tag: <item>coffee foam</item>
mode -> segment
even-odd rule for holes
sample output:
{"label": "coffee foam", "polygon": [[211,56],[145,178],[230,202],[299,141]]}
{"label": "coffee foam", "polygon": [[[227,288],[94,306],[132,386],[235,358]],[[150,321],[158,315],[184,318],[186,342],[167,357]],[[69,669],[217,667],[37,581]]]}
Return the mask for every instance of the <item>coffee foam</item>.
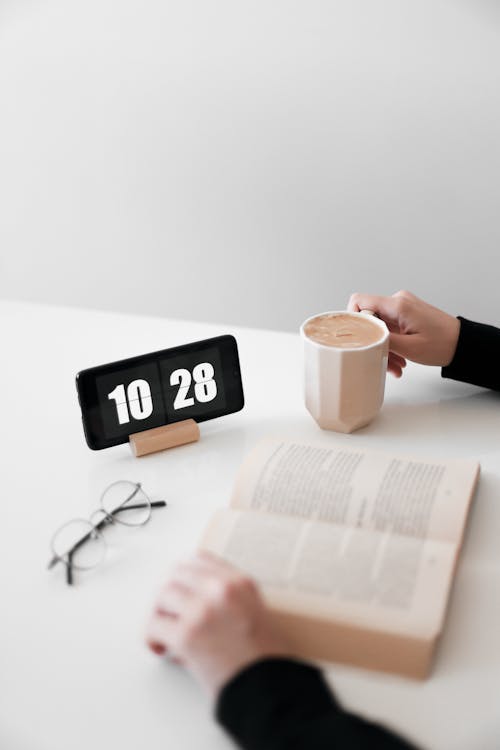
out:
{"label": "coffee foam", "polygon": [[379,325],[363,315],[359,313],[348,314],[344,313],[326,314],[315,317],[306,323],[304,327],[304,332],[307,337],[320,344],[337,348],[351,349],[368,346],[381,340],[385,334]]}

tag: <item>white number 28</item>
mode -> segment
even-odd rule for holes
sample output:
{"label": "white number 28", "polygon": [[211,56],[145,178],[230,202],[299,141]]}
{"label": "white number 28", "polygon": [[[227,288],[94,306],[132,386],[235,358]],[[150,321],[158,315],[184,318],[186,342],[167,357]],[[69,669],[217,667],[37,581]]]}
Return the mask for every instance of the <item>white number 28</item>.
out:
{"label": "white number 28", "polygon": [[[192,374],[188,369],[180,368],[172,372],[170,378],[170,385],[180,385],[174,401],[174,409],[179,409],[186,408],[193,405],[196,398],[197,402],[206,403],[214,399],[217,394],[217,385],[214,379],[214,369],[212,364],[208,362],[203,362],[196,365],[193,369]],[[192,380],[194,380],[194,397],[188,397],[188,393]]]}

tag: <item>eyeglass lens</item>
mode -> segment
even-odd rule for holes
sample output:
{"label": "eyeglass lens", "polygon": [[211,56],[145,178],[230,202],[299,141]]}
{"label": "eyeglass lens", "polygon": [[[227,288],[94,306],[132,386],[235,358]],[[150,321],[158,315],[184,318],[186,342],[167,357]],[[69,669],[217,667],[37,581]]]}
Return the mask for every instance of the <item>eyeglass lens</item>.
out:
{"label": "eyeglass lens", "polygon": [[103,493],[101,497],[101,506],[107,516],[122,524],[132,526],[138,526],[142,525],[148,521],[151,515],[151,504],[140,484],[124,480],[120,480],[110,485]]}
{"label": "eyeglass lens", "polygon": [[81,519],[74,519],[63,526],[58,530],[52,541],[52,549],[56,557],[76,569],[85,570],[94,567],[101,562],[105,554],[106,546],[104,539],[91,522]]}

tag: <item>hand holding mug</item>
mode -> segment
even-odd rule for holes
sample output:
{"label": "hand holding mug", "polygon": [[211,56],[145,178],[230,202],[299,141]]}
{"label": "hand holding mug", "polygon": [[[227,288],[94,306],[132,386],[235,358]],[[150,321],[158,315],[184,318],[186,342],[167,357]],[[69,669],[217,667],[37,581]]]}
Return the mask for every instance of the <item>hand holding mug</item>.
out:
{"label": "hand holding mug", "polygon": [[397,377],[401,377],[407,359],[422,364],[444,367],[450,364],[456,350],[460,328],[460,321],[451,315],[423,301],[408,291],[400,291],[391,296],[381,296],[358,293],[351,295],[347,308],[354,312],[367,308],[375,312],[386,324],[390,332],[388,369]]}

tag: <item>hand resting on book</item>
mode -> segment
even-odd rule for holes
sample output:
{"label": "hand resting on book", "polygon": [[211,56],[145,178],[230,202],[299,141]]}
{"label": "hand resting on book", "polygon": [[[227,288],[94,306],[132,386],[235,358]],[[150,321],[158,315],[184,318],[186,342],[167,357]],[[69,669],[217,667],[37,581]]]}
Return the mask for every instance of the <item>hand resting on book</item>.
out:
{"label": "hand resting on book", "polygon": [[256,585],[252,580],[221,559],[207,552],[200,552],[190,560],[177,566],[158,597],[146,634],[147,643],[153,652],[160,655],[165,654],[188,668],[212,697],[216,697],[222,686],[247,665],[262,658],[288,655],[285,639],[274,630]]}
{"label": "hand resting on book", "polygon": [[164,655],[188,668],[216,701],[215,711],[217,720],[244,750],[261,747],[277,750],[285,747],[306,748],[316,750],[334,746],[340,750],[356,747],[360,750],[417,750],[414,746],[382,726],[345,711],[333,696],[318,670],[304,663],[285,658],[289,652],[284,637],[276,632],[256,586],[250,579],[216,556],[202,552],[177,568],[159,596],[147,630],[146,642],[154,653]]}

